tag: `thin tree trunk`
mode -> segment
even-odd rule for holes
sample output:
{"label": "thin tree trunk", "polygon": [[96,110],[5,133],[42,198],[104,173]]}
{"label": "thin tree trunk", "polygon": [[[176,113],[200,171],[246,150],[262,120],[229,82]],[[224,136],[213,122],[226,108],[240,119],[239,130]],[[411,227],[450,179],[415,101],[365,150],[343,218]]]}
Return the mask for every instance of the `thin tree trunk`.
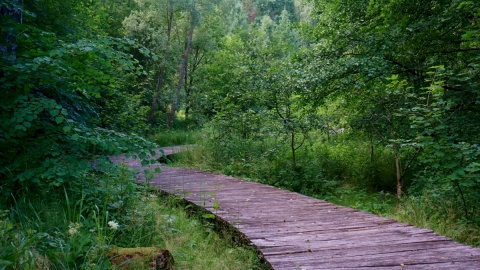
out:
{"label": "thin tree trunk", "polygon": [[189,118],[188,117],[188,113],[187,111],[188,107],[188,103],[189,91],[190,91],[189,86],[190,88],[189,81],[189,67],[188,58],[187,60],[185,69],[184,80],[184,84],[185,98],[185,102],[187,105],[185,113],[185,119]]}
{"label": "thin tree trunk", "polygon": [[370,141],[370,162],[372,167],[375,162],[374,147],[373,138],[373,134],[372,136],[371,132],[368,132]]}
{"label": "thin tree trunk", "polygon": [[397,152],[397,147],[395,143],[394,143],[392,147],[394,154],[396,171],[397,187],[397,197],[400,201],[403,191],[402,193],[403,183],[401,169],[400,159]]}
{"label": "thin tree trunk", "polygon": [[330,142],[330,129],[328,121],[326,125],[327,129],[327,141]]}
{"label": "thin tree trunk", "polygon": [[185,119],[187,120],[189,119],[189,115],[191,106],[191,99],[190,101],[191,92],[193,88],[193,76],[190,76],[189,85],[188,83],[187,89],[188,91],[186,93],[186,104],[185,115]]}
{"label": "thin tree trunk", "polygon": [[[160,68],[158,77],[157,82],[157,84],[153,97],[149,113],[147,117],[147,123],[149,123],[151,127],[153,124],[153,119],[156,108],[158,105],[158,99],[159,95],[164,83],[166,71],[166,67],[163,63]],[[165,51],[163,56],[163,60],[165,63],[165,59],[168,57],[171,35],[174,11],[173,13],[173,6],[170,2],[169,4],[168,20],[167,31],[167,42]]]}
{"label": "thin tree trunk", "polygon": [[179,72],[179,79],[176,90],[174,99],[172,103],[170,112],[167,123],[167,128],[171,128],[172,126],[176,110],[176,107],[178,102],[179,94],[183,84],[184,78],[186,72],[187,62],[188,56],[190,52],[190,49],[193,37],[193,33],[195,24],[194,11],[192,6],[191,13],[191,21],[190,28],[187,45],[185,52],[182,56],[182,63]]}
{"label": "thin tree trunk", "polygon": [[[152,127],[153,123],[153,119],[156,108],[158,105],[158,99],[160,92],[162,88],[165,75],[166,68],[165,66],[161,66],[159,72],[159,74],[157,80],[157,84],[153,97],[149,113],[147,117],[147,123],[151,125]],[[166,53],[163,55],[166,56]]]}
{"label": "thin tree trunk", "polygon": [[186,103],[185,118],[188,119],[189,117],[189,113],[192,106],[191,103],[191,97],[192,91],[194,84],[194,74],[198,67],[200,65],[205,54],[200,54],[200,48],[196,47],[193,59],[193,63],[192,63],[190,72],[188,78],[189,76],[189,86],[185,89],[189,90],[186,93]]}
{"label": "thin tree trunk", "polygon": [[371,132],[372,131],[368,131],[368,134],[370,142],[370,176],[372,179],[376,179],[377,175],[375,168],[375,156],[374,147],[373,136]]}
{"label": "thin tree trunk", "polygon": [[460,186],[458,181],[456,181],[454,182],[458,189],[460,193],[463,204],[464,211],[465,215],[465,217],[468,221],[469,217],[468,210],[466,201],[462,190],[461,186]]}
{"label": "thin tree trunk", "polygon": [[296,158],[295,138],[295,131],[293,128],[291,131],[291,142],[292,160],[292,165],[294,172],[297,169]]}

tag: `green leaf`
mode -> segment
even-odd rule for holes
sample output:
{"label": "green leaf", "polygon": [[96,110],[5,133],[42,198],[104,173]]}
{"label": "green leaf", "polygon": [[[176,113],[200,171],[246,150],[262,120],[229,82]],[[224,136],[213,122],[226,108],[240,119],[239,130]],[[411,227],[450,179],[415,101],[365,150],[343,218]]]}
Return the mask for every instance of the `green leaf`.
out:
{"label": "green leaf", "polygon": [[64,126],[63,128],[64,132],[69,132],[71,129],[71,127],[69,126]]}
{"label": "green leaf", "polygon": [[55,109],[51,110],[49,112],[52,117],[54,117],[58,115],[60,113],[59,110]]}
{"label": "green leaf", "polygon": [[215,215],[213,214],[203,214],[202,217],[208,219],[215,219]]}
{"label": "green leaf", "polygon": [[63,122],[64,121],[64,117],[56,117],[55,120],[56,123],[59,124]]}

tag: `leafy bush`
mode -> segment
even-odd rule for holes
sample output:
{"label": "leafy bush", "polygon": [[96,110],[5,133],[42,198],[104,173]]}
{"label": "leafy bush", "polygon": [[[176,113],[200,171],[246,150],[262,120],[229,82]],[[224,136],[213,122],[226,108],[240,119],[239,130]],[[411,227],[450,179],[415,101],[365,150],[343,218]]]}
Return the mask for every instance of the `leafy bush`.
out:
{"label": "leafy bush", "polygon": [[[105,98],[111,103],[119,100],[125,90],[124,85],[127,80],[145,74],[138,61],[125,51],[139,49],[138,45],[131,41],[100,36],[93,38],[78,37],[77,39],[64,41],[51,32],[46,32],[31,25],[20,25],[11,20],[2,20],[2,27],[8,27],[17,38],[18,53],[13,56],[5,53],[0,56],[0,90],[3,94],[0,105],[0,201],[12,203],[11,199],[33,190],[37,190],[46,194],[53,189],[79,181],[85,175],[108,169],[106,155],[135,151],[142,156],[156,146],[138,136],[128,135],[108,129],[117,126],[124,127],[133,123],[129,119],[121,118],[110,126],[104,124],[104,120],[115,118],[118,112],[105,105]],[[109,117],[99,117],[105,114],[106,109],[109,113]],[[142,130],[141,125],[137,125],[138,130]]]}

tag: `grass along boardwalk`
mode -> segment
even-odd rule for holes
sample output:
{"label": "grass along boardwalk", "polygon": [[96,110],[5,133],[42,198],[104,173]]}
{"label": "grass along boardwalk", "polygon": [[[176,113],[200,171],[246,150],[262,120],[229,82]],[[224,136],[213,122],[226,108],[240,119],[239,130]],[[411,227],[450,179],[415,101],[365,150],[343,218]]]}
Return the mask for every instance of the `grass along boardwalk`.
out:
{"label": "grass along boardwalk", "polygon": [[[162,173],[158,174],[151,180],[150,184],[164,191],[181,197],[214,213],[219,218],[233,225],[256,246],[273,269],[405,269],[480,269],[480,249],[474,248],[454,242],[448,238],[437,235],[430,230],[417,228],[413,226],[359,211],[277,188],[232,177],[188,169],[162,166]],[[140,161],[119,156],[111,160],[129,164],[132,168],[141,169]],[[167,155],[179,150],[179,147],[163,150]],[[145,179],[139,173],[139,182]]]}

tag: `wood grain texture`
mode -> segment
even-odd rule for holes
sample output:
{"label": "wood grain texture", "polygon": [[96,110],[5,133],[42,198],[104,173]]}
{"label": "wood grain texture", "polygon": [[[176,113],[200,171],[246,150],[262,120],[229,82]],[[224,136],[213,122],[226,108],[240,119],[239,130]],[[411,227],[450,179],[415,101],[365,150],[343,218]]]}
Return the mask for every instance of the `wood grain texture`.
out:
{"label": "wood grain texture", "polygon": [[[161,167],[163,173],[157,174],[149,183],[164,191],[183,198],[212,212],[235,227],[256,245],[259,250],[274,269],[376,269],[480,269],[480,249],[457,243],[446,237],[440,236],[430,230],[417,228],[413,226],[377,216],[284,190],[241,179],[195,170],[155,165]],[[140,161],[127,159],[123,156],[110,158],[115,162],[125,162],[135,169],[141,169]],[[181,148],[163,149],[166,155],[182,150]],[[143,175],[139,172],[137,181],[144,181]],[[216,201],[220,207],[216,210],[212,207]]]}

